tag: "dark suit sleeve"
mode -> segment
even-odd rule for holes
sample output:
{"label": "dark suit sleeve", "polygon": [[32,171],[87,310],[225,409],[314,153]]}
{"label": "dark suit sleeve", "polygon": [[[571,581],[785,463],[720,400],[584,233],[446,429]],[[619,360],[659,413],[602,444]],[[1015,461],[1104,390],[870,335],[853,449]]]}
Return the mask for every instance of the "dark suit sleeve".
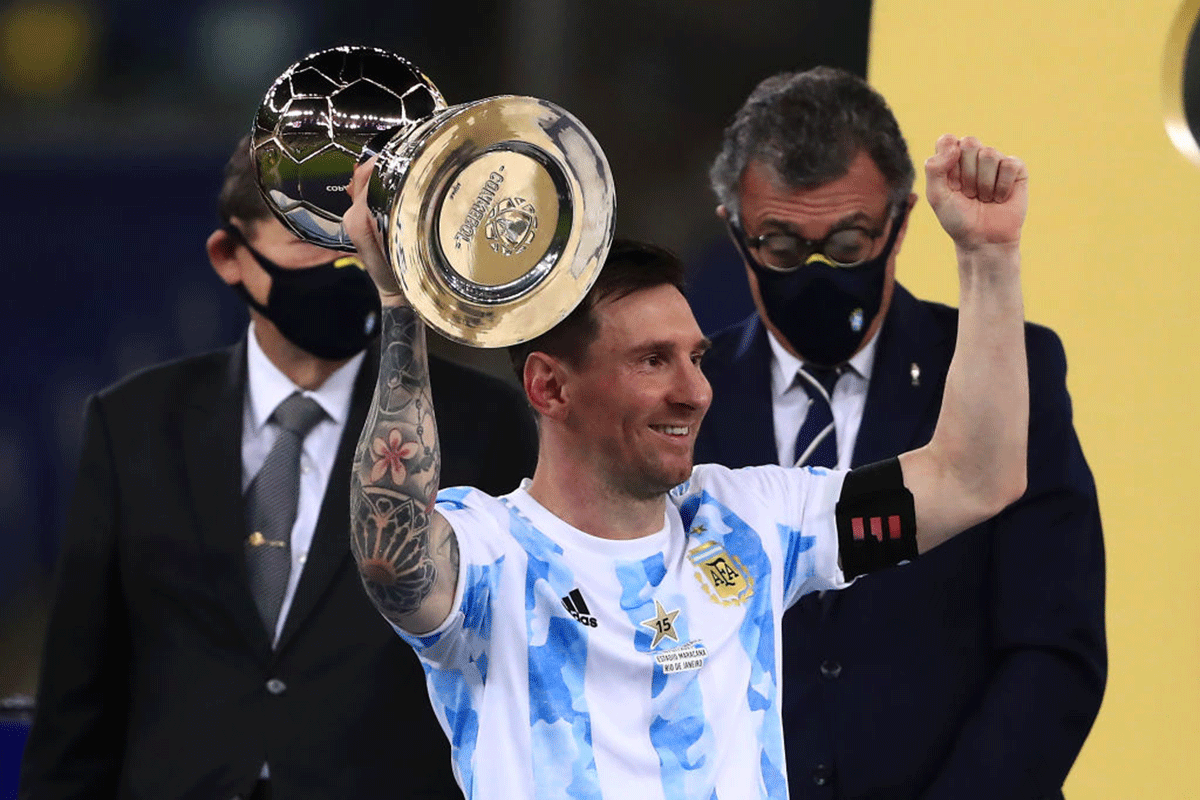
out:
{"label": "dark suit sleeve", "polygon": [[497,380],[492,388],[493,394],[488,404],[487,429],[483,437],[484,450],[481,454],[479,488],[493,495],[505,494],[517,488],[522,479],[533,476],[537,458],[537,435],[533,412],[525,401],[524,394]]}
{"label": "dark suit sleeve", "polygon": [[431,356],[429,361],[430,379],[442,453],[441,488],[468,484],[498,497],[516,489],[522,479],[533,475],[537,454],[537,436],[533,413],[526,401],[523,392],[499,378],[440,357]]}
{"label": "dark suit sleeve", "polygon": [[116,479],[108,432],[99,400],[93,396],[87,407],[85,437],[76,487],[69,511],[57,570],[56,585],[43,652],[35,718],[24,753],[19,798],[115,798],[123,757],[128,705],[129,635],[119,586],[116,532],[119,524]]}
{"label": "dark suit sleeve", "polygon": [[1100,705],[1107,674],[1104,613],[1104,558],[1100,519],[1094,483],[1072,425],[1070,400],[1065,385],[1066,362],[1060,340],[1046,328],[1027,328],[1031,378],[1031,421],[1027,494],[993,521],[994,642],[1001,658],[998,670],[939,773],[923,795],[924,800],[990,800],[1056,797],[1091,727]]}

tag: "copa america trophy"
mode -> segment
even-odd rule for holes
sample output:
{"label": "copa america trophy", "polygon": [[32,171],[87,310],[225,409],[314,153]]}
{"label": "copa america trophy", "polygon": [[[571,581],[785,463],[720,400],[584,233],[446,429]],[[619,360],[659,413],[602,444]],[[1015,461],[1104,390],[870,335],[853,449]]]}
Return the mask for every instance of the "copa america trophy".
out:
{"label": "copa america trophy", "polygon": [[529,340],[551,328],[575,307],[593,283],[611,244],[615,222],[615,199],[609,166],[597,142],[577,119],[553,103],[529,97],[500,96],[449,107],[431,81],[403,57],[368,47],[339,47],[312,54],[288,68],[269,89],[257,113],[251,135],[251,151],[261,191],[277,217],[298,236],[327,248],[353,250],[340,222],[351,201],[345,189],[359,160],[378,155],[367,201],[385,235],[388,260],[406,297],[425,322],[452,340],[479,347],[501,347]]}

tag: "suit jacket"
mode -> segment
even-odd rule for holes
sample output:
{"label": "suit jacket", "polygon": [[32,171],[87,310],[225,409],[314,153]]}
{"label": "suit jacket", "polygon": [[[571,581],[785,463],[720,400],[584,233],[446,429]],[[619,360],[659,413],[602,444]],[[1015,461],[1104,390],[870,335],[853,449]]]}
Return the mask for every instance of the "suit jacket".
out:
{"label": "suit jacket", "polygon": [[[1026,325],[1031,398],[1027,493],[991,521],[963,533],[908,564],[866,576],[843,591],[806,596],[784,615],[783,716],[791,798],[1010,800],[1062,797],[1061,786],[1098,712],[1106,677],[1103,544],[1095,487],[1073,428],[1062,345],[1052,330]],[[879,342],[853,458],[853,467],[884,459],[925,444],[932,436],[956,336],[957,310],[918,300],[898,285]],[[770,391],[768,334],[755,316],[716,335],[704,364],[715,398],[698,437],[696,460],[737,467],[776,462]]]}
{"label": "suit jacket", "polygon": [[[251,598],[243,551],[246,527],[241,486],[241,446],[246,359],[244,342],[237,347],[150,369],[91,398],[78,480],[68,517],[44,653],[37,712],[24,754],[21,798],[228,798],[251,791],[264,762],[269,762],[274,799],[461,797],[453,780],[448,744],[433,715],[418,659],[369,602],[349,551],[349,480],[351,460],[373,391],[380,356],[371,347],[356,382],[350,412],[293,604],[274,651]],[[497,380],[436,359],[430,366],[446,483],[471,483],[507,492],[533,470],[536,442],[532,417],[517,391]]]}

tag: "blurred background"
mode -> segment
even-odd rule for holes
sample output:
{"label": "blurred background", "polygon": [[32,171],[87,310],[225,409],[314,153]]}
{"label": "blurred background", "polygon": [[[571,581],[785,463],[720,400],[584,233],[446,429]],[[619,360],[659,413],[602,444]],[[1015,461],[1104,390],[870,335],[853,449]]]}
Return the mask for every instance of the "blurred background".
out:
{"label": "blurred background", "polygon": [[[1192,479],[1200,466],[1194,425],[1196,326],[1200,157],[1186,123],[1188,102],[1199,108],[1192,33],[1200,0],[1015,0],[953,10],[934,0],[641,0],[501,0],[448,3],[270,0],[0,0],[0,203],[12,281],[0,297],[5,389],[0,395],[0,698],[32,694],[58,535],[75,468],[84,400],[91,393],[142,366],[236,341],[247,322],[241,301],[211,273],[202,243],[217,222],[214,202],[224,162],[274,78],[301,55],[338,44],[369,44],[401,53],[426,71],[451,104],[507,92],[551,99],[574,113],[601,141],[616,177],[619,233],[668,245],[689,262],[696,315],[709,332],[750,312],[743,276],[714,213],[706,172],[730,115],[759,80],[779,70],[831,63],[866,76],[889,98],[919,165],[940,133],[974,134],[1028,161],[1033,181],[1025,244],[1027,315],[1064,336],[1081,440],[1097,477],[1109,554],[1110,681],[1101,717],[1067,785],[1070,798],[1200,797],[1188,774],[1200,742],[1200,596],[1193,575],[1200,539],[1190,531]],[[953,303],[957,294],[951,248],[923,203],[914,216],[898,267],[899,279],[921,296]],[[443,352],[507,377],[502,356],[437,342]],[[0,760],[0,790],[16,765]]]}

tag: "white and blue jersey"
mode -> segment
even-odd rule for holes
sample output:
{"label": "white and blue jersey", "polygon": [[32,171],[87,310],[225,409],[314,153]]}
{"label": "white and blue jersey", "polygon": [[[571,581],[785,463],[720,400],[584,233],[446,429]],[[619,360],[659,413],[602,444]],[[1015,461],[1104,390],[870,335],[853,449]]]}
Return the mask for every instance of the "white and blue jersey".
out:
{"label": "white and blue jersey", "polygon": [[842,587],[833,514],[844,473],[767,466],[733,471],[704,464],[670,494],[662,530],[648,537],[616,541],[594,537],[569,526],[533,500],[524,487],[500,499],[464,487],[440,491],[436,507],[455,529],[462,559],[453,611],[436,631],[417,637],[400,632],[415,648],[425,665],[433,707],[452,744],[455,772],[468,798],[699,798],[725,800],[787,797],[778,687],[782,612],[807,591]]}

